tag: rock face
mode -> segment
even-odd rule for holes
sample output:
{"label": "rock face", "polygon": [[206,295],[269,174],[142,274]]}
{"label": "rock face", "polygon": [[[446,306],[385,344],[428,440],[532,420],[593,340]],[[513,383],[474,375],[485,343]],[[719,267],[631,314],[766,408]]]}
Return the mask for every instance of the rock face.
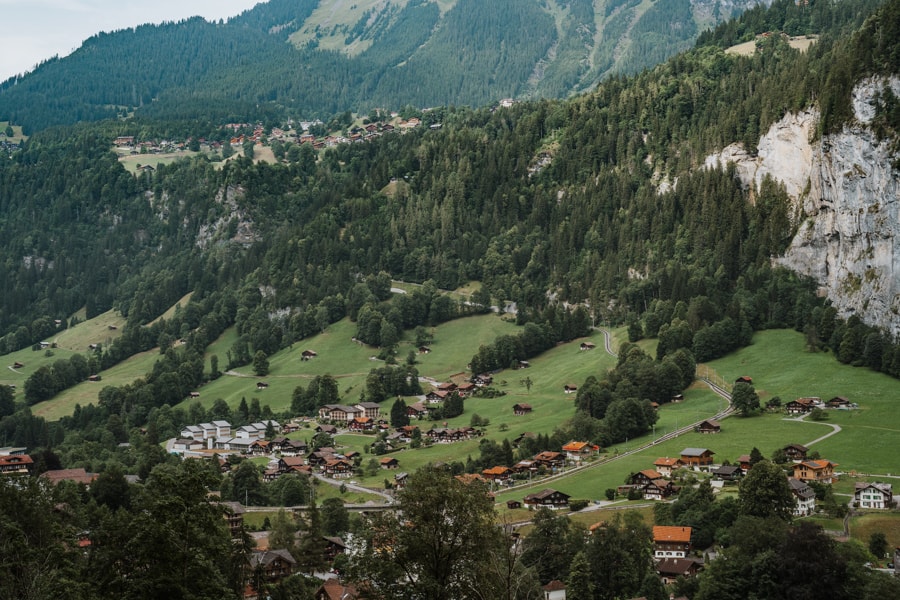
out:
{"label": "rock face", "polygon": [[757,189],[766,174],[782,182],[793,201],[798,230],[784,256],[774,259],[777,263],[815,278],[844,318],[856,313],[866,323],[900,334],[900,173],[892,168],[892,157],[887,140],[880,142],[867,126],[874,117],[873,100],[886,84],[900,97],[900,77],[889,78],[870,78],[858,83],[853,94],[854,122],[838,133],[814,142],[810,141],[818,119],[818,111],[811,110],[798,114],[788,114],[760,139],[757,157],[752,157],[739,145],[732,145],[706,159],[707,168],[734,162],[743,185]]}

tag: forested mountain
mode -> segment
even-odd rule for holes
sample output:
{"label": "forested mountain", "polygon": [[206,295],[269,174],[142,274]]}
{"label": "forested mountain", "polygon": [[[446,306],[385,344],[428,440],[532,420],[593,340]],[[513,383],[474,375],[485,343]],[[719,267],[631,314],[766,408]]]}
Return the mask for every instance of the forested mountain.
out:
{"label": "forested mountain", "polygon": [[0,85],[0,119],[13,121],[32,131],[52,125],[115,117],[132,111],[155,118],[207,118],[242,121],[264,114],[301,117],[323,117],[343,111],[367,112],[374,107],[458,105],[481,106],[502,98],[554,98],[589,89],[609,73],[630,73],[655,64],[692,44],[698,33],[757,2],[662,0],[656,2],[572,0],[545,2],[537,0],[452,0],[407,0],[342,2],[337,0],[271,0],[225,22],[209,23],[199,18],[96,35],[70,56],[46,61],[25,77],[15,77]]}

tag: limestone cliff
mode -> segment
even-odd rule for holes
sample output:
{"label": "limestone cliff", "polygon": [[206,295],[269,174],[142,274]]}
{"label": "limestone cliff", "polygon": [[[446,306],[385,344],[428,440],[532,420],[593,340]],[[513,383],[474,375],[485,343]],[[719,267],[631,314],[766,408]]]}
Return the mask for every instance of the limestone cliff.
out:
{"label": "limestone cliff", "polygon": [[871,78],[858,83],[853,92],[854,122],[845,126],[841,132],[812,141],[819,114],[814,109],[798,114],[789,114],[772,126],[759,142],[757,156],[753,157],[737,143],[706,159],[707,167],[733,162],[744,185],[757,189],[766,174],[783,183],[793,201],[797,224],[797,232],[784,256],[775,258],[776,263],[815,278],[844,318],[856,313],[866,322],[900,334],[900,172],[892,168],[892,158],[888,142],[878,140],[868,126],[874,117],[873,99],[886,83],[900,97],[900,77]]}

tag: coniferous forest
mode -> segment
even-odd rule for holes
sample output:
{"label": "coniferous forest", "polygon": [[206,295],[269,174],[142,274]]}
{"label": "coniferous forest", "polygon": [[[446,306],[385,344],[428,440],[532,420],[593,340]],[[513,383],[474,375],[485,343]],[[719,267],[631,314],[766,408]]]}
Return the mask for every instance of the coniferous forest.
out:
{"label": "coniferous forest", "polygon": [[[0,484],[0,598],[239,598],[248,578],[249,539],[229,536],[219,505],[207,502],[208,491],[261,506],[294,506],[308,499],[310,482],[298,476],[263,484],[247,460],[223,476],[218,467],[169,457],[159,444],[191,423],[226,417],[245,422],[281,416],[264,407],[172,409],[205,379],[203,353],[230,326],[238,333],[223,368],[252,364],[349,316],[361,342],[384,349],[395,346],[401,332],[489,311],[492,304],[516,303],[519,333],[472,350],[472,372],[501,369],[586,334],[594,323],[627,325],[630,341],[658,338],[656,356],[628,344],[610,374],[583,382],[575,403],[576,417],[565,429],[527,441],[529,451],[551,450],[580,433],[606,445],[643,434],[655,423],[648,401],[666,401],[689,385],[696,365],[749,345],[754,331],[787,327],[804,333],[811,347],[830,350],[838,361],[900,377],[900,341],[855,316],[844,321],[811,281],[774,265],[800,226],[783,185],[767,178],[755,192],[742,188],[733,168],[701,168],[706,156],[737,140],[749,147],[786,112],[820,106],[819,137],[839,130],[852,120],[851,89],[864,75],[897,75],[900,64],[900,1],[777,0],[700,33],[694,46],[649,69],[590,67],[607,76],[580,96],[552,99],[592,81],[574,58],[530,101],[485,107],[497,90],[512,90],[550,49],[577,57],[578,38],[555,39],[552,18],[535,3],[500,11],[484,2],[462,0],[402,73],[368,77],[377,65],[392,64],[426,39],[400,36],[400,22],[430,28],[440,17],[435,3],[411,1],[346,36],[374,39],[359,63],[308,45],[286,56],[286,38],[268,33],[272,24],[306,19],[317,3],[272,1],[223,24],[195,20],[129,32],[144,50],[189,43],[197,53],[178,57],[180,69],[137,56],[117,42],[123,33],[97,35],[69,60],[54,60],[0,90],[0,114],[33,134],[0,163],[0,355],[33,346],[65,326],[82,307],[88,319],[115,307],[128,321],[113,343],[36,371],[16,395],[0,385],[0,440],[29,449],[39,471],[79,465],[101,474],[91,487]],[[285,523],[271,524],[308,574],[322,569],[320,537],[355,531],[361,550],[340,572],[355,577],[367,598],[541,598],[540,584],[564,579],[574,599],[668,598],[651,568],[649,528],[627,516],[588,536],[564,518],[540,511],[524,544],[508,544],[510,532],[495,526],[485,491],[449,476],[498,464],[512,450],[485,444],[480,458],[416,472],[398,497],[408,522],[386,513],[364,528],[332,505],[310,508],[297,538]],[[815,527],[792,526],[775,467],[764,461],[736,498],[715,502],[703,484],[656,512],[657,523],[693,527],[722,546],[724,558],[676,590],[690,598],[886,598],[897,594],[897,583],[863,567],[867,554],[852,544],[836,544]],[[299,105],[339,126],[348,106],[371,108],[399,97],[411,77],[426,87],[403,111],[424,126],[314,151],[309,144],[284,152],[274,164],[236,155],[225,162],[201,155],[129,174],[110,149],[115,138],[230,140],[219,125],[248,119],[270,130]],[[142,351],[169,347],[178,338],[184,345],[161,353],[152,371],[128,385],[103,387],[96,401],[53,423],[28,408]],[[378,402],[421,391],[413,365],[374,369],[363,399]],[[312,414],[339,399],[336,381],[318,377],[293,394],[294,413]],[[780,35],[764,37],[751,56],[727,55],[723,49],[769,31],[820,36],[805,53],[792,49]],[[887,90],[874,120],[880,136],[898,140],[900,104]],[[654,63],[679,45],[648,33],[628,51]],[[270,589],[270,598],[312,598],[318,584],[298,577]],[[439,503],[460,532],[457,547],[442,548],[433,506]],[[101,82],[85,75],[94,51],[123,73]],[[470,303],[455,302],[440,293],[474,280],[483,284]],[[444,88],[425,77],[458,45],[464,58],[443,70]],[[571,1],[566,18],[583,24],[589,17],[586,3]],[[53,83],[60,72],[85,86],[62,95]],[[391,280],[422,283],[413,293],[391,296]],[[190,291],[192,300],[168,320],[156,318]],[[466,76],[497,68],[491,90]],[[117,448],[137,429],[142,440],[125,455]],[[637,30],[666,15],[661,2]],[[513,22],[495,37],[497,14]],[[499,57],[493,44],[522,49]],[[285,74],[304,69],[311,80],[292,79]],[[147,79],[139,85],[126,74],[141,70]],[[270,104],[248,90],[269,90]],[[124,119],[122,106],[143,107]],[[628,15],[626,2],[610,14]]]}

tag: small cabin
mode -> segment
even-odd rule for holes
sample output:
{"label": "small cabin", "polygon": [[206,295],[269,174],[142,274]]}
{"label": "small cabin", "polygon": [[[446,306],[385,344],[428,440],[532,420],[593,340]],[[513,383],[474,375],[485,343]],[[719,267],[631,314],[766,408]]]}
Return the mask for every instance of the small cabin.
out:
{"label": "small cabin", "polygon": [[261,381],[257,382],[256,386],[257,390],[262,390],[266,389],[270,386],[267,382]]}
{"label": "small cabin", "polygon": [[96,375],[91,375],[88,377],[88,381],[95,382],[102,381],[102,377],[98,374],[94,374]]}

